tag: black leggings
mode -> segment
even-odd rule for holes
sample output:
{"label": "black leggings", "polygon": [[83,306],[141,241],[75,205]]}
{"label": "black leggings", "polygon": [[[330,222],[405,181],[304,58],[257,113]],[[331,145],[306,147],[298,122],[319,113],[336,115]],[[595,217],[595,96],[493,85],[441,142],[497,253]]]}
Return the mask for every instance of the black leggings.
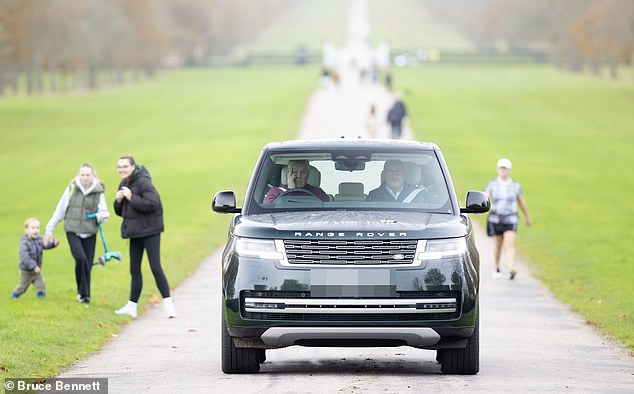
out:
{"label": "black leggings", "polygon": [[170,291],[167,279],[162,269],[160,259],[160,234],[138,238],[130,238],[130,246],[129,250],[130,258],[131,289],[130,294],[130,301],[137,303],[140,296],[143,284],[141,268],[141,264],[144,250],[146,251],[151,269],[157,286],[163,298],[170,297]]}
{"label": "black leggings", "polygon": [[68,232],[66,234],[72,255],[75,260],[75,275],[77,287],[77,293],[83,297],[90,297],[91,275],[95,250],[96,234],[83,239],[74,233]]}

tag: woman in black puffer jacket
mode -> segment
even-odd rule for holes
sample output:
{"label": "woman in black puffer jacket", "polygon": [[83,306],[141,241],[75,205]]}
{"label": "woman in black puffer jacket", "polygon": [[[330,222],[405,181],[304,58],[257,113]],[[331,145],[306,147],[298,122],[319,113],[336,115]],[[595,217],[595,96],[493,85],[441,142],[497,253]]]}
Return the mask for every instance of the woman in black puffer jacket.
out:
{"label": "woman in black puffer jacket", "polygon": [[142,288],[142,281],[141,264],[144,251],[146,251],[151,269],[158,288],[162,296],[165,312],[168,318],[177,317],[170,294],[170,290],[167,279],[162,269],[160,259],[160,235],[164,230],[162,205],[158,192],[152,183],[150,175],[146,168],[136,164],[134,158],[130,156],[123,156],[118,161],[117,170],[122,179],[119,185],[114,204],[115,213],[123,218],[121,229],[122,238],[130,238],[130,264],[131,284],[130,297],[127,304],[114,313],[119,314],[126,314],[135,318],[137,314],[137,304]]}

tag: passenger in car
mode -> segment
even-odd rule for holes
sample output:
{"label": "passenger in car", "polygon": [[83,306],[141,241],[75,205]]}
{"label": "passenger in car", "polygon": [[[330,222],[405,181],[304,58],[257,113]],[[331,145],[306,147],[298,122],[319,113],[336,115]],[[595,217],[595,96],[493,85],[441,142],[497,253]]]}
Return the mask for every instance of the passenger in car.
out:
{"label": "passenger in car", "polygon": [[313,195],[323,201],[330,201],[330,197],[317,185],[312,185],[308,183],[310,168],[309,164],[307,160],[291,160],[286,168],[287,176],[287,183],[279,186],[270,188],[265,195],[263,202],[265,204],[273,204],[279,196],[285,193],[288,195],[295,195],[299,196],[304,195]]}
{"label": "passenger in car", "polygon": [[381,175],[382,181],[381,186],[369,192],[366,201],[375,202],[411,202],[420,199],[423,188],[418,188],[414,185],[407,183],[404,163],[400,160],[387,160],[384,165],[384,168]]}

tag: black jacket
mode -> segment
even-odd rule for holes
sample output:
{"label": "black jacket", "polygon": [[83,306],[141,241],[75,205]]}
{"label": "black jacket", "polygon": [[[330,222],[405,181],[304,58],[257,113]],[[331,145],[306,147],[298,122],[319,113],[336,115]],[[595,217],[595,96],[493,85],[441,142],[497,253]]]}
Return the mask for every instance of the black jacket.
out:
{"label": "black jacket", "polygon": [[158,192],[152,183],[150,174],[144,166],[137,166],[136,170],[128,179],[124,179],[119,185],[118,190],[125,186],[131,189],[132,195],[131,200],[124,199],[119,203],[115,199],[114,206],[115,213],[123,218],[121,226],[121,232],[122,238],[139,238],[158,234],[164,231],[163,210],[160,198]]}
{"label": "black jacket", "polygon": [[410,193],[416,189],[416,187],[412,185],[405,183],[402,190],[397,199],[394,198],[392,194],[388,191],[387,187],[384,182],[381,186],[369,192],[366,201],[377,202],[402,202]]}
{"label": "black jacket", "polygon": [[405,106],[403,102],[399,100],[400,101],[396,101],[388,112],[387,121],[392,125],[399,125],[403,122],[403,118],[407,116],[407,112]]}

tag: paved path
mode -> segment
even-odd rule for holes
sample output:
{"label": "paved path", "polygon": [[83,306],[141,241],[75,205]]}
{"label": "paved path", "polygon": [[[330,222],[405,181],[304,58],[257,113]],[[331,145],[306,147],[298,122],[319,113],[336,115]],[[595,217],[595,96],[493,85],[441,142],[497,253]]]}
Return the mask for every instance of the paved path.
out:
{"label": "paved path", "polygon": [[[121,333],[98,352],[63,372],[61,377],[108,377],[110,393],[229,393],[238,392],[261,393],[319,393],[330,392],[353,393],[394,393],[430,391],[521,392],[634,392],[634,360],[619,347],[609,342],[557,300],[531,275],[526,265],[518,261],[518,277],[513,281],[492,279],[492,243],[478,227],[477,239],[482,261],[481,304],[481,350],[480,373],[474,376],[441,376],[439,364],[435,362],[435,352],[409,348],[343,349],[293,347],[270,351],[260,373],[255,375],[223,375],[220,368],[220,250],[204,260],[193,275],[172,292],[180,317],[166,320],[159,305],[152,308],[124,328]],[[377,103],[384,113],[391,100],[389,93],[379,86],[363,85],[356,77],[355,69],[342,69],[342,84],[337,88],[320,88],[311,96],[300,132],[302,138],[364,135],[364,121],[369,102]],[[355,6],[363,7],[363,0]]]}
{"label": "paved path", "polygon": [[329,393],[398,393],[427,391],[458,392],[572,392],[631,393],[634,386],[634,362],[621,350],[599,335],[580,318],[560,303],[539,283],[531,277],[526,265],[518,263],[518,277],[513,281],[505,279],[493,280],[489,274],[493,268],[488,257],[492,252],[492,242],[478,230],[478,246],[483,258],[481,292],[481,371],[475,376],[441,376],[439,364],[434,361],[435,352],[409,348],[345,349],[291,347],[267,352],[268,358],[258,375],[224,375],[220,368],[220,252],[204,260],[195,273],[172,293],[180,312],[178,319],[165,319],[160,306],[152,308],[123,329],[120,335],[95,354],[79,362],[60,376],[67,377],[108,377],[110,393],[263,393]]}
{"label": "paved path", "polygon": [[[372,82],[369,73],[373,48],[368,46],[371,41],[371,33],[367,15],[367,2],[362,0],[353,0],[348,20],[348,35],[346,47],[339,50],[336,71],[340,78],[339,84],[327,83],[313,93],[309,100],[306,113],[300,128],[299,139],[329,138],[354,138],[367,136],[366,122],[369,114],[371,104],[375,106],[378,120],[385,120],[389,109],[394,101],[394,93],[387,90],[384,85]],[[375,137],[382,138],[390,138],[390,133],[387,123],[383,122]],[[413,138],[406,121],[403,133],[403,138]],[[366,78],[361,77],[362,68],[366,69]]]}

